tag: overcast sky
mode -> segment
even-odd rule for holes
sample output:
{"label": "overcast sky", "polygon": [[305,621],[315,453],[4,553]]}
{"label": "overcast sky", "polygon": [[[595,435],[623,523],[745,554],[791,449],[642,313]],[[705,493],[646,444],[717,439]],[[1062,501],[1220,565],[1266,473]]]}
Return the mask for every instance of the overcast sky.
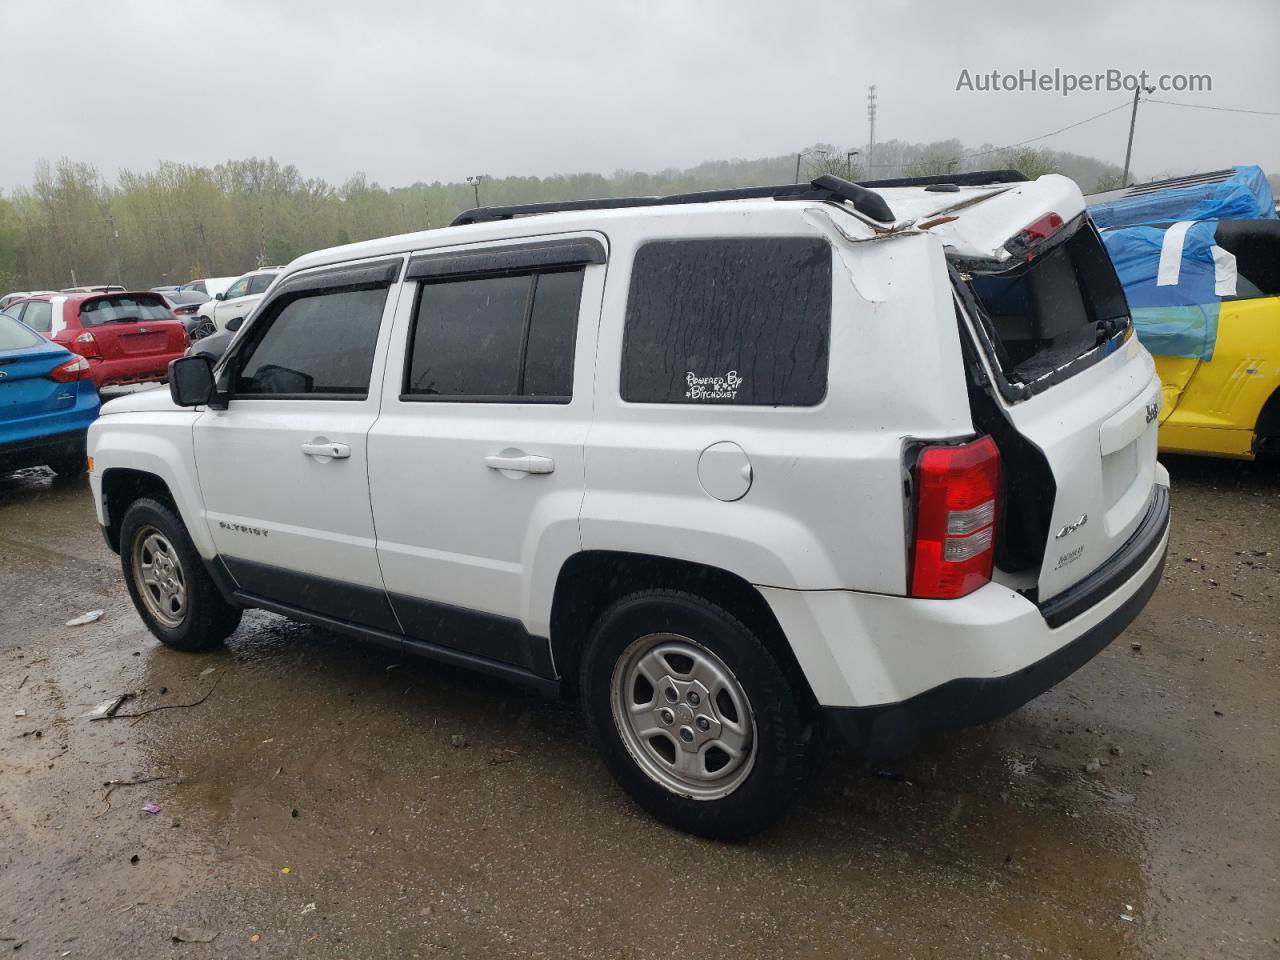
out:
{"label": "overcast sky", "polygon": [[[0,0],[6,82],[0,95],[6,142],[0,154],[0,190],[29,182],[37,159],[65,156],[93,163],[109,178],[123,168],[150,169],[160,160],[208,164],[256,155],[298,165],[302,173],[339,182],[356,170],[387,186],[489,175],[682,168],[709,159],[777,155],[820,141],[857,146],[866,140],[865,88],[878,84],[877,138],[919,141],[959,138],[967,145],[1023,141],[1126,102],[1128,92],[957,92],[961,71],[1136,71],[1211,75],[1212,93],[1156,93],[1155,97],[1211,106],[1280,111],[1280,4],[1273,0],[1123,4],[1110,0],[1017,4],[930,4],[736,0],[440,3],[427,0],[220,0]],[[1280,118],[1151,104],[1140,106],[1132,167],[1145,175],[1253,163],[1280,174]],[[1123,109],[1039,143],[1122,162],[1129,114]]]}

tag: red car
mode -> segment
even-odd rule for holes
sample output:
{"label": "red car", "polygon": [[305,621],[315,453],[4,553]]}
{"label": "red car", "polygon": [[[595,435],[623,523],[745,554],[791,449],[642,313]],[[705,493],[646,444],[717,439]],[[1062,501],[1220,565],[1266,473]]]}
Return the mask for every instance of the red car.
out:
{"label": "red car", "polygon": [[99,387],[165,380],[169,362],[183,355],[190,344],[184,326],[161,295],[153,292],[125,292],[95,293],[80,292],[37,296],[12,303],[2,312],[88,360],[90,367],[88,376]]}

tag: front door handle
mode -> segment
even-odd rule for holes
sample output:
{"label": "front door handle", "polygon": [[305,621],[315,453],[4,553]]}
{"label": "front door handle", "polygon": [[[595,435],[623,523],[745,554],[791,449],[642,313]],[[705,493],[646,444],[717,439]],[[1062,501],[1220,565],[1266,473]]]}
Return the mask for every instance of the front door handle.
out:
{"label": "front door handle", "polygon": [[528,455],[491,455],[484,458],[484,462],[487,467],[494,470],[516,472],[532,474],[551,474],[554,470],[554,460],[547,457]]}
{"label": "front door handle", "polygon": [[320,459],[345,459],[350,457],[351,450],[348,444],[319,440],[303,443],[301,447],[302,452],[306,455]]}

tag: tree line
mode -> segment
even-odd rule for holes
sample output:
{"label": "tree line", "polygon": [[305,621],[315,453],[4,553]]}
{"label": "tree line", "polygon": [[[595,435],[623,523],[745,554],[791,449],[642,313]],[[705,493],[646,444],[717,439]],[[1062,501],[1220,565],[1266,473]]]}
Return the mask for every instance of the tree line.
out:
{"label": "tree line", "polygon": [[[294,165],[258,158],[230,161],[212,167],[163,162],[150,172],[123,171],[109,183],[92,164],[67,158],[37,163],[32,182],[0,198],[0,292],[115,282],[134,289],[176,283],[206,276],[234,276],[263,265],[284,264],[310,250],[387,235],[445,226],[461,211],[475,205],[477,187],[465,182],[433,182],[386,188],[358,173],[339,186],[304,176]],[[1033,148],[966,150],[957,140],[921,145],[889,140],[870,151],[818,143],[796,154],[749,160],[710,161],[691,168],[650,173],[620,170],[610,175],[586,173],[536,177],[483,177],[478,185],[480,202],[493,205],[637,195],[658,195],[793,181],[832,172],[853,180],[932,175],[996,167],[1013,167],[1032,177],[1056,171],[1075,178],[1087,191],[1119,185],[1119,168],[1091,158]]]}

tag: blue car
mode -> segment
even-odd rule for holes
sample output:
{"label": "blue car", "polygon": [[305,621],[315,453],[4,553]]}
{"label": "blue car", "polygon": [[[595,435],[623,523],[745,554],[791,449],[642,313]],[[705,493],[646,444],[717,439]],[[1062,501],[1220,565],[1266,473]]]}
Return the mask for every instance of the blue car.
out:
{"label": "blue car", "polygon": [[0,313],[0,473],[33,466],[46,465],[62,476],[77,476],[86,470],[86,434],[89,424],[97,417],[101,403],[86,360]]}

